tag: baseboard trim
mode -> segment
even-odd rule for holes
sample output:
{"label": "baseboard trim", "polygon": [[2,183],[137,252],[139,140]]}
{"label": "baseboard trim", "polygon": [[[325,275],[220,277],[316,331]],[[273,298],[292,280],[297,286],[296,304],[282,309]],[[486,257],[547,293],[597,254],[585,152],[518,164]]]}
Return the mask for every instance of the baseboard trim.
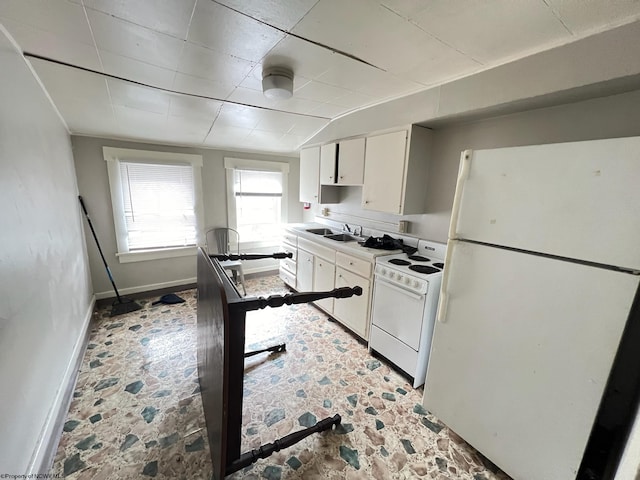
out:
{"label": "baseboard trim", "polygon": [[261,267],[252,269],[243,269],[244,271],[245,278],[250,278],[254,277],[267,276],[271,274],[277,275],[278,271],[278,267],[270,266]]}
{"label": "baseboard trim", "polygon": [[83,322],[82,333],[77,340],[69,363],[65,372],[55,399],[49,411],[38,442],[33,452],[28,468],[28,473],[35,475],[49,472],[53,464],[66,417],[72,400],[82,360],[88,343],[91,321],[96,301],[95,294],[91,300]]}
{"label": "baseboard trim", "polygon": [[[118,289],[121,296],[134,294],[143,292],[147,292],[169,288],[195,284],[197,280],[196,276],[191,278],[183,279],[172,281],[153,284],[141,285],[141,286]],[[97,300],[112,298],[116,297],[114,289],[109,291],[101,292],[95,294]]]}

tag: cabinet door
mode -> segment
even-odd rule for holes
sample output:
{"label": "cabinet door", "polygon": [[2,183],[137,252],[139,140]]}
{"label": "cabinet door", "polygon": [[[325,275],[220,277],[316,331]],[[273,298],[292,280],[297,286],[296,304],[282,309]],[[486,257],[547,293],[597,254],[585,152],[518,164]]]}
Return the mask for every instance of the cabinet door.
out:
{"label": "cabinet door", "polygon": [[313,272],[314,268],[313,264],[314,260],[314,256],[304,250],[298,250],[297,265],[296,263],[297,273],[296,283],[298,291],[303,292],[309,292],[313,290]]}
{"label": "cabinet door", "polygon": [[402,208],[405,176],[407,131],[401,131],[366,138],[366,145],[364,179],[362,199],[364,209],[398,214],[402,214]]}
{"label": "cabinet door", "polygon": [[300,155],[300,202],[313,203],[318,203],[319,187],[319,177],[320,149],[318,146],[301,150]]}
{"label": "cabinet door", "polygon": [[339,142],[338,157],[338,174],[337,183],[344,185],[362,185],[364,176],[365,146],[365,139],[363,138],[348,140]]}
{"label": "cabinet door", "polygon": [[[335,265],[319,257],[315,257],[314,263],[313,282],[313,291],[325,291],[332,290],[334,287]],[[329,313],[333,312],[334,298],[328,298],[314,302],[324,310]]]}
{"label": "cabinet door", "polygon": [[369,320],[368,313],[370,286],[369,280],[347,271],[340,267],[336,267],[335,280],[335,288],[360,286],[363,291],[362,296],[355,296],[344,299],[335,299],[333,313],[335,318],[366,340],[368,339],[369,329]]}
{"label": "cabinet door", "polygon": [[337,144],[335,143],[320,146],[320,184],[325,185],[332,185],[336,182],[335,178],[337,151]]}

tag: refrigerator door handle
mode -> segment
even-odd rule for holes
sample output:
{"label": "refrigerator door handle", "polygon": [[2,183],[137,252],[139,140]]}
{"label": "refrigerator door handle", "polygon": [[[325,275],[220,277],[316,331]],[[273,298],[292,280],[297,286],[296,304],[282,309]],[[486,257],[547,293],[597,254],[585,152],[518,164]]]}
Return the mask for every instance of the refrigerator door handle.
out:
{"label": "refrigerator door handle", "polygon": [[464,184],[468,177],[470,168],[471,158],[474,150],[464,150],[461,155],[459,174],[457,180],[456,188],[454,198],[449,233],[449,239],[455,239],[460,209],[461,198],[463,194]]}
{"label": "refrigerator door handle", "polygon": [[445,323],[446,319],[446,312],[449,296],[448,288],[450,267],[451,263],[451,258],[453,254],[454,245],[454,241],[449,240],[446,252],[444,264],[445,265],[442,280],[437,315],[438,322]]}

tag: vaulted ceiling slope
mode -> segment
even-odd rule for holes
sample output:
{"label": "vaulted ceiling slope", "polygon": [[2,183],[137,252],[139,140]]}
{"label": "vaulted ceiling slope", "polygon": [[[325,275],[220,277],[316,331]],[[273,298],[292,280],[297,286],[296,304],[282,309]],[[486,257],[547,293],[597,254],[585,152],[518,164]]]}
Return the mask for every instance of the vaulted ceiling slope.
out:
{"label": "vaulted ceiling slope", "polygon": [[[28,58],[72,133],[162,143],[287,153],[294,152],[333,120],[374,105],[407,96],[640,19],[640,2],[633,0],[346,0],[1,0],[0,21]],[[295,71],[294,94],[290,100],[269,100],[261,92],[262,68],[283,65]]]}

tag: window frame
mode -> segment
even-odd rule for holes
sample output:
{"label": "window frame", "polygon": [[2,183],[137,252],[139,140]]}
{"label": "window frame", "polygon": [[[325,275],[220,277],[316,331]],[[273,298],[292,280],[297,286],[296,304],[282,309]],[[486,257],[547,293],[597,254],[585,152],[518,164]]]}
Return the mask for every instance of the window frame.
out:
{"label": "window frame", "polygon": [[[228,157],[224,157],[224,166],[226,171],[227,205],[227,222],[229,228],[237,229],[236,199],[234,189],[234,171],[238,169],[241,170],[247,170],[271,172],[278,172],[282,174],[281,220],[281,223],[287,223],[288,219],[288,176],[290,169],[289,163]],[[245,242],[241,237],[240,242],[241,249],[280,246],[280,240],[259,241]]]}
{"label": "window frame", "polygon": [[[120,263],[125,263],[197,255],[197,245],[203,245],[203,218],[202,172],[203,160],[202,155],[107,147],[103,147],[103,157],[107,164],[117,248],[116,256]],[[190,165],[193,171],[194,191],[194,211],[196,218],[197,241],[195,246],[155,248],[141,250],[129,251],[128,236],[124,211],[122,183],[120,173],[120,164],[127,161],[160,165]]]}

